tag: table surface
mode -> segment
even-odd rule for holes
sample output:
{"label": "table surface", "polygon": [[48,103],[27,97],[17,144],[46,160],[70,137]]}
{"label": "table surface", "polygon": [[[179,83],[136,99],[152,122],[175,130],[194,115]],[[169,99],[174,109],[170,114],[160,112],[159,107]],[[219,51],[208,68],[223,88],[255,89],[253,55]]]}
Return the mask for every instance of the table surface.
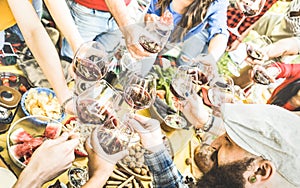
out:
{"label": "table surface", "polygon": [[[178,130],[171,132],[167,132],[165,133],[170,140],[171,146],[174,152],[174,161],[176,165],[180,172],[184,175],[188,175],[192,174],[196,171],[194,163],[187,165],[185,161],[188,158],[192,158],[193,151],[195,146],[199,144],[198,140],[193,136],[195,132],[191,127],[190,130]],[[5,133],[0,134],[0,146],[4,148],[0,153],[1,158],[3,158],[5,165],[17,176],[19,175],[22,169],[21,169],[14,164],[9,157],[6,145],[7,132],[3,132]],[[43,187],[47,187],[51,184],[58,179],[62,182],[66,184],[68,183],[67,171],[55,179],[43,185]],[[12,72],[18,74],[23,75],[22,71],[18,70],[15,66],[1,66],[1,72]],[[87,157],[76,157],[76,159],[72,165],[81,167],[86,166],[88,161]],[[20,107],[17,113],[13,121],[13,122],[25,116]],[[150,116],[149,110],[144,110],[140,112],[140,113],[146,116]],[[145,185],[149,185],[149,182],[141,182]]]}

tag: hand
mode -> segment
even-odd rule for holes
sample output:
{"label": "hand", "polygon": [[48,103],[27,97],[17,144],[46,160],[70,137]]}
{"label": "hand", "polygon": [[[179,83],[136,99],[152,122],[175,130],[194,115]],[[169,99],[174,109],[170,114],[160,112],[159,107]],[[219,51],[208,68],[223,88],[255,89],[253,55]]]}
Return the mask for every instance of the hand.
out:
{"label": "hand", "polygon": [[74,65],[72,62],[68,68],[68,72],[75,81],[77,79],[77,75],[75,74],[75,70]]}
{"label": "hand", "polygon": [[137,114],[133,114],[131,118],[134,118],[129,120],[130,125],[137,131],[140,137],[141,141],[142,144],[144,148],[152,152],[156,152],[159,151],[164,148],[164,147],[161,130],[159,121],[155,119],[153,119],[143,116]]}
{"label": "hand", "polygon": [[267,69],[262,66],[258,65],[255,65],[251,73],[251,79],[257,83],[267,85],[275,82],[275,78],[276,76],[271,75],[274,70],[276,71],[276,69],[279,70],[275,67],[271,67],[267,68]]}
{"label": "hand", "polygon": [[160,17],[155,14],[149,14],[147,13],[144,17],[144,21],[146,25],[147,23],[148,22],[152,22],[159,21]]}
{"label": "hand", "polygon": [[17,183],[15,184],[14,188],[21,187],[23,188],[28,187],[39,187],[46,182],[58,176],[62,173],[67,169],[70,168],[75,158],[74,150],[79,143],[78,137],[74,137],[74,135],[70,135],[65,132],[59,137],[55,139],[51,140],[47,140],[39,147],[35,150],[29,163],[26,167],[21,173]]}
{"label": "hand", "polygon": [[97,130],[96,128],[88,139],[89,143],[90,141],[90,146],[93,150],[101,159],[106,160],[106,162],[108,162],[114,165],[121,159],[128,155],[128,151],[127,149],[111,155],[108,154],[104,151],[99,143],[97,136]]}
{"label": "hand", "polygon": [[143,47],[139,44],[139,37],[142,35],[148,35],[146,29],[141,26],[137,24],[130,24],[132,25],[128,25],[122,28],[120,28],[125,38],[126,45],[128,50],[132,56],[133,58],[140,59],[144,57],[149,57],[147,56],[153,55],[149,52],[145,51]]}
{"label": "hand", "polygon": [[231,52],[229,51],[233,51],[237,49],[241,42],[238,40],[236,40],[232,42],[231,45],[228,46],[226,50],[226,51]]}
{"label": "hand", "polygon": [[115,164],[111,163],[104,159],[95,152],[91,147],[89,139],[89,137],[85,143],[85,148],[88,154],[88,162],[89,178],[88,182],[84,185],[83,186],[82,188],[87,187],[103,187],[111,174],[114,168]]}
{"label": "hand", "polygon": [[208,108],[207,110],[203,103],[203,102],[201,97],[195,93],[191,95],[186,99],[186,102],[182,110],[182,112],[189,122],[197,128],[203,128],[202,126],[208,121],[209,115]]}

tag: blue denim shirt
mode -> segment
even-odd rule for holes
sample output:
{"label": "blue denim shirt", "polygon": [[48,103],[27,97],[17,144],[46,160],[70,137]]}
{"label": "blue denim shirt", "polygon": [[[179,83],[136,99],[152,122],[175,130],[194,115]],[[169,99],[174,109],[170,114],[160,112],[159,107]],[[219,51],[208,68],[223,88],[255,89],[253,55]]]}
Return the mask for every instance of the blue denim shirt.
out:
{"label": "blue denim shirt", "polygon": [[[212,37],[216,35],[217,34],[223,34],[229,37],[229,33],[227,29],[227,8],[229,4],[229,0],[214,0],[208,9],[205,17],[202,23],[201,23],[190,30],[186,35],[184,39],[185,40],[194,35],[200,32],[204,29],[206,28],[208,32],[209,36],[208,37],[208,41],[210,41]],[[148,8],[147,13],[151,14],[155,14],[159,16],[161,15],[161,10],[156,8],[156,3],[157,5],[158,0],[152,0],[150,3],[149,10]],[[168,7],[168,10],[172,13],[174,21],[174,26],[176,26],[179,22],[182,16],[183,15],[176,13],[172,8],[171,3]]]}
{"label": "blue denim shirt", "polygon": [[147,154],[146,152],[144,156],[145,158],[145,163],[148,167],[152,175],[153,179],[153,187],[158,188],[185,188],[189,187],[183,182],[183,177],[177,169],[174,163],[167,150],[166,149],[155,153]]}

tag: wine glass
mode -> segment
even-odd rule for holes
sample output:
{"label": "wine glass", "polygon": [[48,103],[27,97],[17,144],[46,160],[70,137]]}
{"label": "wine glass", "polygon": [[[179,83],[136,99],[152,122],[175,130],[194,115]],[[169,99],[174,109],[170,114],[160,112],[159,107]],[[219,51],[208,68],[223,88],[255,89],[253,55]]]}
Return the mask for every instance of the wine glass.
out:
{"label": "wine glass", "polygon": [[[195,90],[196,85],[194,80],[198,80],[198,74],[197,70],[193,67],[186,65],[183,65],[179,66],[173,78],[172,79],[170,86],[170,90],[174,96],[174,97],[173,101],[176,102],[179,107],[186,99],[186,97],[190,96]],[[187,121],[184,117],[180,116],[180,107],[176,108],[176,113],[167,115],[164,119],[165,123],[170,126],[176,128],[186,128],[187,126]]]}
{"label": "wine glass", "polygon": [[76,52],[72,62],[75,75],[76,75],[75,82],[75,94],[78,95],[86,89],[90,87],[92,83],[103,78],[107,72],[108,67],[109,63],[108,59],[108,55],[105,50],[104,46],[100,43],[95,41],[90,41],[82,44]]}
{"label": "wine glass", "polygon": [[234,91],[235,93],[234,84],[232,78],[226,75],[219,75],[211,80],[209,84],[210,88],[208,90],[208,96],[211,103],[212,104],[213,114],[217,116],[220,116],[220,108],[223,103],[233,103],[234,101],[235,96]]}
{"label": "wine glass", "polygon": [[238,30],[239,28],[247,17],[254,17],[260,14],[264,6],[265,1],[247,1],[246,3],[243,1],[238,0],[237,2],[236,0],[236,8],[242,11],[243,15],[243,16],[236,26],[234,28],[230,27],[228,27],[228,30],[233,34],[239,38],[241,35]]}
{"label": "wine glass", "polygon": [[196,67],[197,68],[198,76],[197,84],[202,86],[207,85],[212,78],[216,75],[217,70],[216,63],[213,58],[209,55],[204,53],[200,53],[195,59],[193,59],[192,67]]}
{"label": "wine glass", "polygon": [[260,84],[264,85],[268,85],[274,82],[277,75],[281,73],[281,70],[277,62],[272,61],[268,61],[268,62],[262,65],[256,65],[254,66],[252,71],[253,79],[254,82]]}
{"label": "wine glass", "polygon": [[163,49],[169,38],[172,30],[173,28],[173,15],[167,10],[166,10],[159,19],[153,19],[146,21],[145,25],[145,29],[146,29],[148,33],[139,37],[139,42],[142,47],[147,51],[151,53],[157,53],[161,51]]}
{"label": "wine glass", "polygon": [[133,73],[128,75],[130,76],[128,79],[123,91],[125,100],[133,107],[134,111],[143,109],[148,108],[154,103],[156,95],[156,81],[155,76],[151,73],[150,73],[144,77],[141,76]]}
{"label": "wine glass", "polygon": [[116,91],[113,87],[104,80],[99,80],[94,83],[91,87],[84,91],[78,96],[76,98],[76,109],[77,115],[80,121],[81,122],[87,124],[101,124],[107,120],[114,117],[115,116],[114,109],[114,103],[115,99],[121,95],[120,92]]}
{"label": "wine glass", "polygon": [[[103,124],[96,127],[96,131],[93,131],[91,139],[95,139],[93,141],[100,143],[95,146],[94,144],[94,147],[101,147],[100,151],[104,151],[107,155],[112,155],[127,149],[133,135],[134,131],[131,127],[126,121],[122,122],[117,119],[110,119],[106,121]],[[92,148],[95,149],[97,148]]]}
{"label": "wine glass", "polygon": [[272,42],[270,38],[264,35],[262,35],[246,43],[246,47],[247,55],[250,57],[254,60],[259,60],[263,61],[267,59],[266,55],[261,49],[267,46],[268,45],[272,44]]}

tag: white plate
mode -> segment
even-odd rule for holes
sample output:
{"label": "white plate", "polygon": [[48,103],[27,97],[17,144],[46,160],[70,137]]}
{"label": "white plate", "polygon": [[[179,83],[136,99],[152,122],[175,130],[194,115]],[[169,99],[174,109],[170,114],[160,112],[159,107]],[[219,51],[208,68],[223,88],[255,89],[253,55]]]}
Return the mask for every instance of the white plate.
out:
{"label": "white plate", "polygon": [[0,168],[0,179],[1,181],[0,188],[10,188],[14,185],[17,180],[16,176],[9,170],[5,168],[1,167]]}

